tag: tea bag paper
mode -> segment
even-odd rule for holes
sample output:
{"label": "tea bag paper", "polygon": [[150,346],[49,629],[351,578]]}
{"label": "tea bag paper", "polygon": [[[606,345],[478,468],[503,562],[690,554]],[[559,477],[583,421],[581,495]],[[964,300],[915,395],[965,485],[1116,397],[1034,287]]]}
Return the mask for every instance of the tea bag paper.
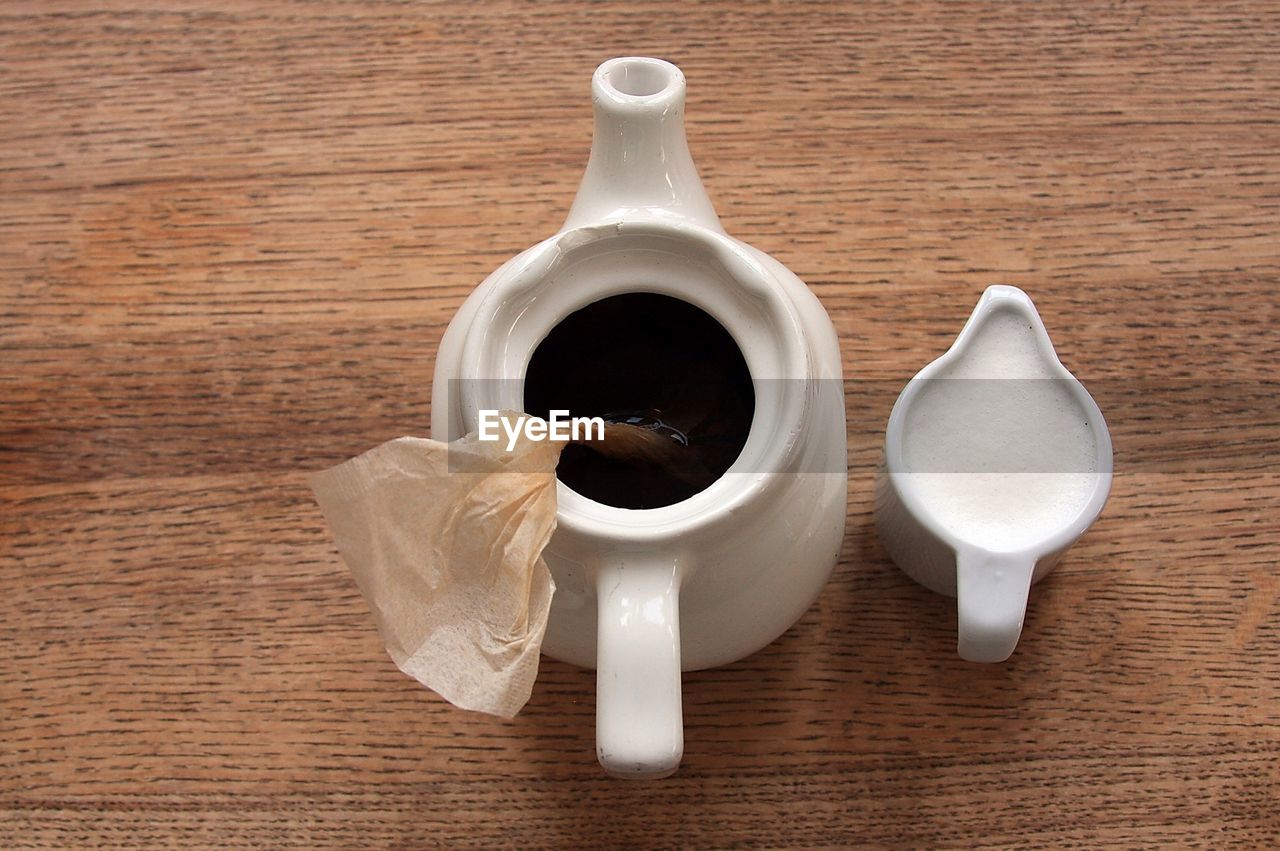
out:
{"label": "tea bag paper", "polygon": [[[563,442],[528,440],[522,433],[511,452],[504,432],[498,441],[480,441],[474,433],[452,443],[409,437],[397,438],[310,478],[311,485],[341,553],[370,606],[387,651],[401,670],[459,707],[511,718],[527,703],[535,677],[555,584],[541,555],[556,526],[555,468]],[[503,411],[507,419],[523,416]]]}

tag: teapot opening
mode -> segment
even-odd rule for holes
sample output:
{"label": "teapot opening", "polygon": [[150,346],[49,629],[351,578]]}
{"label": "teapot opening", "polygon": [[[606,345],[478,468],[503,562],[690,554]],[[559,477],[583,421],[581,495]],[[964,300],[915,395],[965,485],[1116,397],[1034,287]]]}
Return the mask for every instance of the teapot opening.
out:
{"label": "teapot opening", "polygon": [[[633,510],[590,498],[563,482],[558,488],[557,523],[560,530],[646,546],[725,519],[772,488],[785,486],[786,478],[774,475],[794,471],[803,463],[804,433],[813,410],[812,383],[800,378],[809,374],[808,351],[797,315],[774,286],[773,272],[726,237],[702,228],[658,219],[575,228],[544,242],[501,272],[499,285],[478,304],[459,354],[448,403],[457,416],[456,435],[476,430],[481,410],[519,409],[533,414],[535,399],[527,396],[525,386],[534,352],[573,313],[609,297],[644,293],[664,295],[705,312],[733,341],[732,351],[746,361],[754,395],[742,419],[750,434],[729,469],[704,488],[679,501]],[[607,326],[606,338],[615,341],[627,335],[632,317],[628,313]],[[550,410],[568,410],[571,417],[587,417],[585,412],[543,401]],[[633,402],[599,415],[637,407]]]}
{"label": "teapot opening", "polygon": [[545,418],[554,410],[568,411],[571,416],[600,417],[608,424],[603,440],[571,444],[564,449],[557,471],[560,482],[590,500],[617,508],[646,509],[676,504],[706,489],[731,467],[745,447],[755,413],[755,393],[746,360],[732,336],[715,318],[696,306],[672,296],[648,292],[630,292],[595,301],[566,316],[537,346],[528,363],[524,386],[525,411]]}

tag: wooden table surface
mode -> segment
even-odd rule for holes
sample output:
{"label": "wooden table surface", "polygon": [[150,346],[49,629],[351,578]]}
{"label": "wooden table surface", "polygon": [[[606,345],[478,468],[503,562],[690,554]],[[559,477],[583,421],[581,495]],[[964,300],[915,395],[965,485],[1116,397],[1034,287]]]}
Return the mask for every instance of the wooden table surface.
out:
{"label": "wooden table surface", "polygon": [[[1273,845],[1280,840],[1280,434],[1275,401],[1280,342],[1280,12],[1274,4],[1220,3],[491,5],[372,2],[69,3],[51,0],[0,9],[0,846],[790,847],[844,845]],[[685,676],[686,757],[674,779],[634,785],[605,778],[595,762],[593,674],[545,659],[530,705],[511,723],[458,711],[394,669],[304,482],[304,475],[398,435],[428,433],[433,358],[444,327],[469,290],[500,262],[558,228],[576,189],[590,141],[589,75],[601,59],[628,53],[665,56],[687,72],[690,146],[728,231],[785,261],[825,303],[841,336],[849,404],[850,500],[846,544],[831,583],[804,619],[773,645],[736,665]],[[1009,664],[977,667],[956,658],[954,605],[914,585],[887,560],[870,519],[873,471],[895,390],[951,342],[985,284],[1019,284],[1035,298],[1065,363],[1090,386],[1112,426],[1118,472],[1105,514],[1032,598],[1023,640]]]}

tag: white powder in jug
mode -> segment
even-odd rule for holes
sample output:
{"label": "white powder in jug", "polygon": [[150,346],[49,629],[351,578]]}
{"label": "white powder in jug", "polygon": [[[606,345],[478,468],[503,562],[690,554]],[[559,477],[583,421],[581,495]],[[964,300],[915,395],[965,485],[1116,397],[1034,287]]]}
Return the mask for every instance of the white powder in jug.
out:
{"label": "white powder in jug", "polygon": [[957,538],[1006,552],[1036,543],[1070,523],[1084,509],[1097,484],[1096,441],[1089,422],[1090,413],[1075,397],[1068,382],[1051,371],[1052,361],[1036,347],[1037,333],[1031,321],[1012,309],[996,309],[984,317],[960,358],[928,380],[910,407],[903,431],[903,459],[911,480],[928,508]]}

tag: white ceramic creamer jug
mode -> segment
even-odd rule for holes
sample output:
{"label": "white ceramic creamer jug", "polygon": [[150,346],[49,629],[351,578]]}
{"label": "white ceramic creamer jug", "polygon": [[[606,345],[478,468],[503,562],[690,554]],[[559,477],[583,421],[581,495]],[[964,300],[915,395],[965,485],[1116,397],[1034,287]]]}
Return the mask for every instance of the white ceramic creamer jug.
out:
{"label": "white ceramic creamer jug", "polygon": [[1104,417],[1087,390],[1062,364],[1029,295],[1014,286],[988,287],[950,350],[918,372],[895,402],[886,431],[885,463],[877,478],[875,517],[882,542],[903,571],[928,588],[957,598],[958,653],[969,662],[1001,662],[1011,657],[1022,631],[1031,584],[1044,578],[1102,511],[1112,480],[1112,446]]}
{"label": "white ceramic creamer jug", "polygon": [[657,508],[626,510],[589,499],[559,482],[557,529],[544,554],[557,585],[543,649],[551,657],[597,670],[597,757],[608,772],[623,777],[660,777],[675,771],[683,752],[680,672],[727,664],[753,653],[778,637],[811,605],[830,574],[841,547],[846,513],[846,442],[840,355],[835,331],[820,303],[800,280],[774,259],[725,234],[688,152],[683,124],[685,81],[678,67],[655,58],[617,58],[600,65],[593,78],[594,142],[581,186],[562,230],[502,265],[470,295],[447,330],[439,350],[433,390],[433,437],[450,441],[478,428],[479,410],[523,409],[523,381],[532,353],[555,327],[575,311],[614,295],[643,292],[670,296],[693,305],[719,322],[740,349],[754,388],[754,411],[742,450],[727,472],[687,499]]}

